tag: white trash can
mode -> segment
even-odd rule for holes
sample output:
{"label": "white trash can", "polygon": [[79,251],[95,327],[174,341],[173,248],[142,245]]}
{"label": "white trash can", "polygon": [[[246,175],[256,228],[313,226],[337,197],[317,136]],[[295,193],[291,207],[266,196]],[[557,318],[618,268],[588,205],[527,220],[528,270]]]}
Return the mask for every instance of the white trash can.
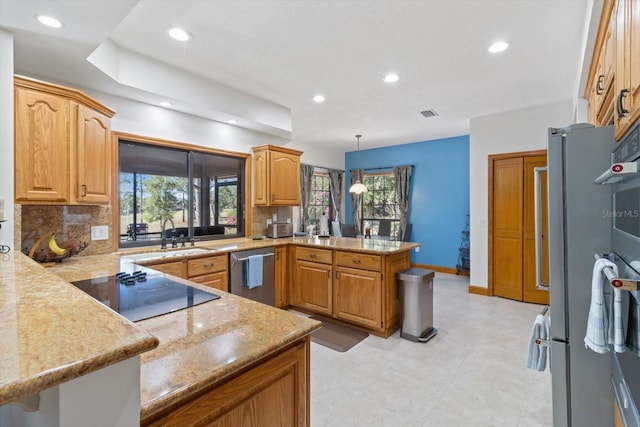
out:
{"label": "white trash can", "polygon": [[437,330],[433,327],[433,284],[434,272],[431,270],[415,268],[396,273],[396,277],[400,291],[402,307],[402,314],[401,337],[416,342],[426,342],[437,334]]}

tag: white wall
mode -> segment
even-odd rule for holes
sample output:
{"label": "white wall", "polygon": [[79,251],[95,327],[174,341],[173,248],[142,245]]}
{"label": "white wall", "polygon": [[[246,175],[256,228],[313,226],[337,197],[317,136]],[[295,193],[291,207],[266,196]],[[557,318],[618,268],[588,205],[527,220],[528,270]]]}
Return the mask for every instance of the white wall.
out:
{"label": "white wall", "polygon": [[94,91],[84,88],[78,88],[116,111],[115,115],[112,120],[112,130],[116,131],[227,150],[246,153],[250,153],[252,145],[273,144],[303,151],[302,162],[320,166],[344,169],[344,151],[328,151],[323,147],[313,147],[280,138],[251,130],[183,113],[153,105],[142,103],[121,97]]}
{"label": "white wall", "polygon": [[0,151],[3,155],[0,155],[0,198],[4,198],[4,217],[8,222],[1,223],[0,236],[0,244],[10,246],[12,250],[16,249],[14,242],[14,231],[15,227],[13,215],[14,209],[14,159],[13,122],[14,118],[13,101],[13,78],[14,70],[13,47],[13,34],[0,28]]}
{"label": "white wall", "polygon": [[471,249],[470,254],[471,270],[470,285],[488,288],[488,155],[495,154],[546,149],[548,127],[560,127],[573,123],[574,105],[573,99],[561,102],[470,119],[470,239]]}

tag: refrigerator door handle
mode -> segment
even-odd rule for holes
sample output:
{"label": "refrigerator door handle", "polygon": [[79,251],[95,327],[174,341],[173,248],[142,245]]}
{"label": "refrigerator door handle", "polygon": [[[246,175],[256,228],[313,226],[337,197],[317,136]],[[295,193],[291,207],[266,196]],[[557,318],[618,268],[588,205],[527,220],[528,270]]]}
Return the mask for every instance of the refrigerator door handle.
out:
{"label": "refrigerator door handle", "polygon": [[541,189],[541,173],[547,171],[547,167],[536,167],[534,170],[534,210],[535,226],[534,230],[535,262],[536,284],[536,289],[548,291],[549,289],[549,285],[543,283],[543,279],[542,244],[542,210]]}

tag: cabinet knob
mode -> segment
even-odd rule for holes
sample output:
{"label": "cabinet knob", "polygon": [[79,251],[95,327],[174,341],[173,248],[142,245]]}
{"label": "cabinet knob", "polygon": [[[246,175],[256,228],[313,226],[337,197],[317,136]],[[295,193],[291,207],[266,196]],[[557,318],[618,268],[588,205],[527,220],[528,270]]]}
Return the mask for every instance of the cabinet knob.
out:
{"label": "cabinet knob", "polygon": [[629,112],[628,110],[624,108],[623,103],[623,98],[624,98],[628,95],[629,91],[628,89],[622,89],[617,97],[616,108],[619,120],[621,118],[622,118],[626,117]]}
{"label": "cabinet knob", "polygon": [[81,187],[81,195],[82,197],[86,197],[87,195],[87,186],[86,184],[82,184]]}
{"label": "cabinet knob", "polygon": [[599,75],[596,86],[596,94],[598,95],[602,95],[604,88],[603,84],[604,82],[604,77],[606,77],[602,74],[600,75]]}
{"label": "cabinet knob", "polygon": [[207,263],[209,264],[204,264],[203,267],[206,268],[210,268],[214,266],[214,263]]}
{"label": "cabinet knob", "polygon": [[355,264],[360,264],[361,262],[361,260],[359,259],[352,259],[352,262]]}
{"label": "cabinet knob", "polygon": [[309,257],[314,259],[318,257],[317,256],[315,253],[311,253],[310,255],[309,253]]}

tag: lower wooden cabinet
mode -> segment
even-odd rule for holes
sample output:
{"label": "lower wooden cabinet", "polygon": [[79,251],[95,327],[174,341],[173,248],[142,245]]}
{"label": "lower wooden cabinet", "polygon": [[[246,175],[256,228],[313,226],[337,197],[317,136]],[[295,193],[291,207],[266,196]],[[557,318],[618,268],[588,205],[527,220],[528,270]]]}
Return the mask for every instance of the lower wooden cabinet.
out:
{"label": "lower wooden cabinet", "polygon": [[281,308],[287,307],[289,305],[289,301],[287,279],[288,275],[287,250],[287,246],[278,246],[274,248],[275,256],[275,303],[276,307]]}
{"label": "lower wooden cabinet", "polygon": [[291,282],[291,305],[301,310],[329,316],[365,329],[376,335],[388,337],[400,327],[400,305],[397,282],[395,277],[396,273],[410,267],[409,251],[387,254],[368,253],[343,250],[332,250],[299,246],[292,253],[295,276]]}
{"label": "lower wooden cabinet", "polygon": [[212,426],[221,427],[254,426],[302,427],[310,425],[309,394],[309,338],[306,337],[295,345],[220,385],[200,396],[196,397],[161,417],[153,420],[141,420],[141,426]]}
{"label": "lower wooden cabinet", "polygon": [[186,278],[185,265],[183,261],[176,261],[174,262],[170,262],[158,264],[150,265],[149,268],[168,274],[178,277],[182,278]]}
{"label": "lower wooden cabinet", "polygon": [[336,279],[333,284],[334,292],[334,316],[339,319],[370,328],[379,329],[383,328],[382,315],[382,286],[381,273],[337,266],[336,271]]}
{"label": "lower wooden cabinet", "polygon": [[187,260],[187,279],[199,283],[227,292],[228,290],[228,262],[227,255],[218,255],[209,257],[192,259]]}
{"label": "lower wooden cabinet", "polygon": [[332,265],[306,261],[302,260],[297,260],[295,270],[296,278],[295,301],[294,305],[312,311],[323,314],[331,315],[333,310],[332,303]]}

